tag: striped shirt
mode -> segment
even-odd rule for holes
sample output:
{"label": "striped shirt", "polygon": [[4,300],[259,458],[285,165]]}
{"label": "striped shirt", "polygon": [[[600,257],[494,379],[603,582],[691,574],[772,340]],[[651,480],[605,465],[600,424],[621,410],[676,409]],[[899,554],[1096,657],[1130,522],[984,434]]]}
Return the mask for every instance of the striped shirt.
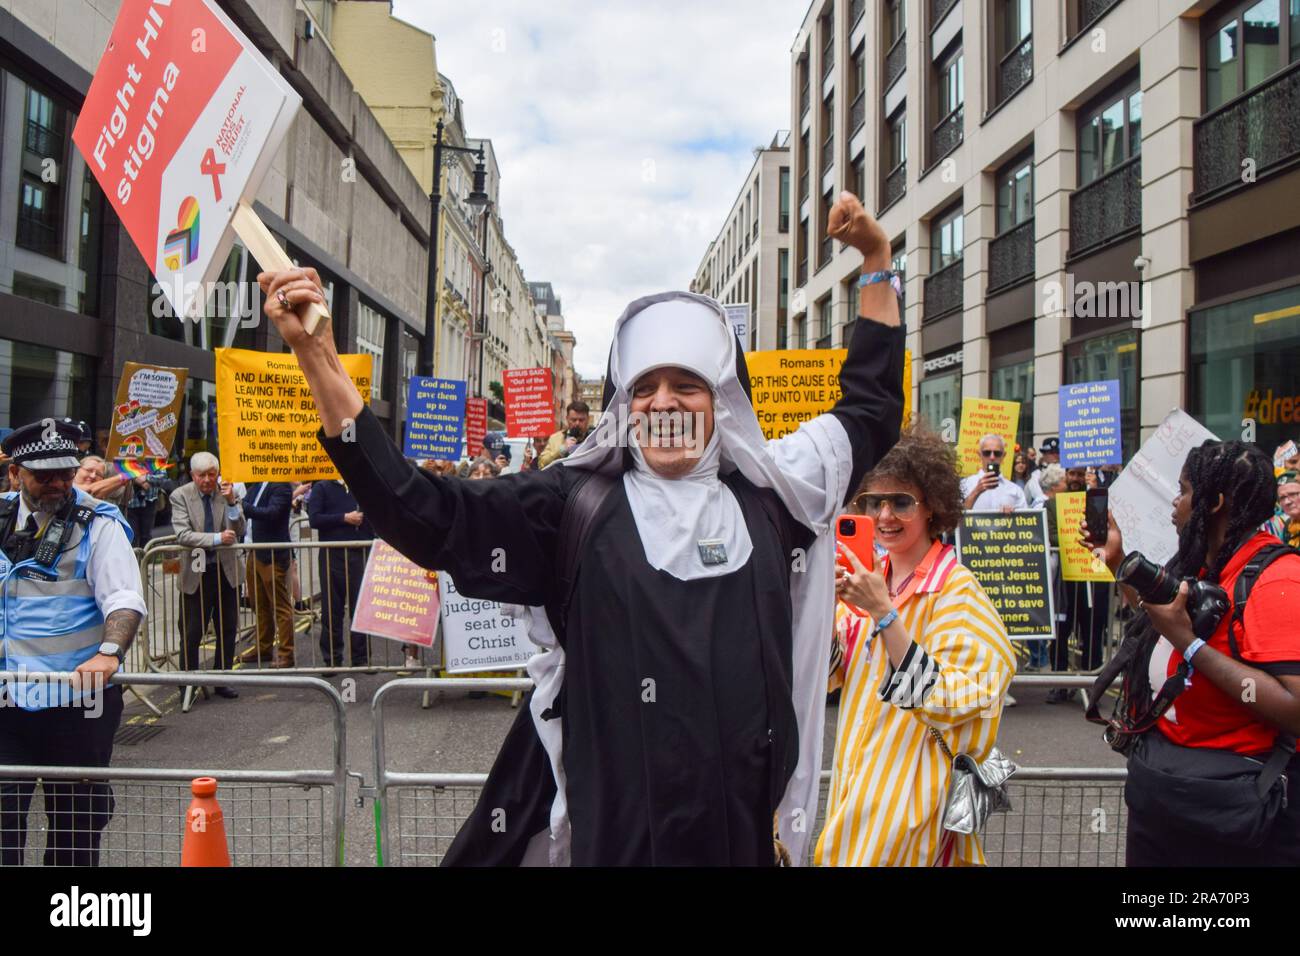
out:
{"label": "striped shirt", "polygon": [[916,571],[913,585],[895,599],[900,621],[914,641],[899,668],[891,666],[882,636],[870,637],[873,623],[840,604],[837,613],[837,643],[856,632],[857,638],[845,656],[835,755],[824,828],[813,856],[817,865],[983,865],[985,859],[977,837],[946,833],[941,824],[952,767],[928,728],[939,730],[952,753],[966,753],[982,761],[996,741],[1004,695],[1015,672],[1015,654],[999,616],[973,574],[957,563],[955,550],[936,541]]}

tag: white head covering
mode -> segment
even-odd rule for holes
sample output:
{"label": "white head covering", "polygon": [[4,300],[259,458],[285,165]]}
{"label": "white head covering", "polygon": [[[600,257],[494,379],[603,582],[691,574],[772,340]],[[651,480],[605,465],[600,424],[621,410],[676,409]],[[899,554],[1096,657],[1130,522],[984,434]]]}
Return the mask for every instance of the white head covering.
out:
{"label": "white head covering", "polygon": [[[793,695],[799,735],[799,760],[778,811],[778,832],[796,864],[801,863],[816,819],[833,605],[833,542],[827,532],[848,490],[852,457],[846,433],[833,416],[821,416],[780,441],[767,442],[738,373],[738,343],[718,302],[696,293],[666,292],[634,300],[616,322],[609,368],[610,397],[592,433],[561,463],[623,479],[648,562],[684,579],[734,571],[748,559],[752,545],[737,501],[718,476],[737,469],[755,486],[772,489],[792,517],[817,535],[806,555],[792,555],[791,595],[793,614]],[[625,445],[618,428],[626,428],[632,383],[647,371],[666,366],[687,367],[712,385],[714,400],[714,434],[695,468],[685,478],[665,480],[642,468],[633,447],[634,468],[623,472]],[[552,811],[549,863],[567,865],[569,833],[564,791],[559,721],[544,721],[535,716],[535,727],[552,761],[559,792]],[[529,634],[545,651],[529,661],[528,670],[536,683],[535,703],[553,700],[563,682],[564,656],[543,613],[535,615]],[[729,560],[717,570],[700,562],[696,535],[723,539]]]}

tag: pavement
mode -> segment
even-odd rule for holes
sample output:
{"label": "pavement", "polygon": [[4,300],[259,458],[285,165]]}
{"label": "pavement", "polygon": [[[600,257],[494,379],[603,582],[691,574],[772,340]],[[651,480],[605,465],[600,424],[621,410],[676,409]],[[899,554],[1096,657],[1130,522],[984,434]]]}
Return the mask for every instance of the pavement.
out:
{"label": "pavement", "polygon": [[[332,709],[321,692],[303,689],[243,688],[237,700],[199,696],[189,713],[181,713],[179,693],[171,688],[147,688],[162,716],[155,716],[130,694],[119,738],[148,737],[136,743],[119,743],[114,752],[115,767],[182,767],[219,772],[228,769],[265,770],[327,770],[333,765]],[[388,763],[391,770],[486,773],[516,713],[510,698],[494,693],[477,700],[458,690],[434,692],[424,707],[421,693],[403,693],[387,700],[385,718]],[[1017,763],[1027,767],[1120,767],[1124,762],[1100,740],[1100,728],[1084,721],[1081,703],[1048,705],[1046,688],[1016,687],[1017,706],[1005,712],[998,745]],[[328,679],[344,695],[347,767],[362,774],[368,784],[374,781],[371,700],[377,688],[395,676],[356,674]],[[359,781],[349,778],[344,851],[347,865],[370,866],[375,864],[375,814],[372,800],[360,800]],[[828,769],[832,758],[836,708],[828,707],[824,762]],[[445,823],[434,853],[443,850],[450,832]],[[430,804],[421,804],[417,814],[428,814]]]}

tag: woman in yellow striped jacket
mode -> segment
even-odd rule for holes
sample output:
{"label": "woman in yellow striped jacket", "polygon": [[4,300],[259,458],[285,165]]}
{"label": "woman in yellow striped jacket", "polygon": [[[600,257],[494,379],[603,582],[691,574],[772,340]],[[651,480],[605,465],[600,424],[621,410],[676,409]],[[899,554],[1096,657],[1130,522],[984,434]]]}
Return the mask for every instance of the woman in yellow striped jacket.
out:
{"label": "woman in yellow striped jacket", "polygon": [[818,865],[982,865],[985,861],[977,836],[952,835],[941,826],[952,765],[935,735],[941,735],[950,751],[984,759],[995,742],[1004,698],[1015,669],[1015,656],[999,616],[979,584],[938,536],[954,528],[961,516],[960,488],[953,454],[936,434],[911,429],[864,479],[854,509],[876,520],[876,540],[888,554],[874,571],[866,570],[848,550],[843,551],[856,570],[851,574],[837,567],[837,628],[832,687],[842,684],[834,763],[824,828],[813,857]]}

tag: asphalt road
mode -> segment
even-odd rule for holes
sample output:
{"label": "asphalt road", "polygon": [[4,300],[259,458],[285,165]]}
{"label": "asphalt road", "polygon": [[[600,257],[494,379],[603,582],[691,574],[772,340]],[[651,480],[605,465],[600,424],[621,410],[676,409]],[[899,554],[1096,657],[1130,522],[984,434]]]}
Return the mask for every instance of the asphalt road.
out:
{"label": "asphalt road", "polygon": [[[332,710],[321,693],[305,689],[244,689],[239,699],[199,698],[189,713],[181,713],[178,693],[168,688],[149,688],[150,695],[163,712],[158,718],[130,695],[120,738],[148,737],[135,743],[120,742],[114,753],[115,767],[180,767],[214,771],[219,779],[223,770],[328,770],[333,762]],[[494,693],[477,700],[458,689],[436,693],[425,708],[419,693],[403,693],[387,701],[385,720],[388,762],[390,770],[485,773],[516,714],[509,698]],[[998,745],[1020,765],[1028,767],[1122,767],[1122,762],[1100,739],[1099,729],[1083,720],[1081,704],[1047,705],[1045,688],[1016,688],[1017,706],[1006,711]],[[316,855],[329,859],[329,850],[318,837],[322,825],[310,818],[328,816],[328,801],[291,789],[266,799],[239,797],[226,815],[249,839],[237,845],[247,862],[283,862],[287,844],[311,844],[292,860],[311,863]],[[358,675],[354,678],[334,677],[330,682],[344,693],[347,767],[374,782],[371,696],[391,675]],[[400,836],[404,863],[431,862],[455,831],[455,821],[441,818],[449,810],[428,791],[413,798],[399,810],[414,836]],[[347,865],[367,866],[375,864],[375,818],[373,800],[359,801],[359,781],[349,779],[344,850]],[[1036,805],[1034,821],[1016,824],[1024,829],[1069,830],[1077,821],[1046,818],[1078,816],[1079,808],[1062,805],[1056,810]],[[827,715],[825,766],[830,767],[836,712],[832,706]],[[472,790],[456,796],[456,813],[463,814],[472,802]],[[119,817],[125,796],[130,806],[131,790],[119,788]],[[175,807],[183,812],[182,788],[175,787]],[[169,802],[160,813],[177,812]],[[251,824],[241,822],[245,813],[255,818]]]}

